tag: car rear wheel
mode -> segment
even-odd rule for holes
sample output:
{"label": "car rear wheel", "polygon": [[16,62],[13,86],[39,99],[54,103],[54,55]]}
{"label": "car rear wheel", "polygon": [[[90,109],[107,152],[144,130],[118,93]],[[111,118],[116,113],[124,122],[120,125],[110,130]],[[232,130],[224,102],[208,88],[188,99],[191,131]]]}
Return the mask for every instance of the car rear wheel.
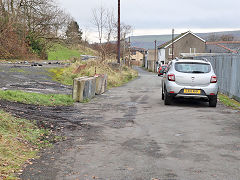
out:
{"label": "car rear wheel", "polygon": [[213,96],[212,95],[209,99],[209,107],[216,107],[217,103],[217,95]]}
{"label": "car rear wheel", "polygon": [[162,100],[164,100],[164,98],[163,87],[162,88]]}
{"label": "car rear wheel", "polygon": [[164,104],[166,105],[170,105],[171,103],[172,97],[168,95],[167,91],[166,90],[165,88],[164,93]]}

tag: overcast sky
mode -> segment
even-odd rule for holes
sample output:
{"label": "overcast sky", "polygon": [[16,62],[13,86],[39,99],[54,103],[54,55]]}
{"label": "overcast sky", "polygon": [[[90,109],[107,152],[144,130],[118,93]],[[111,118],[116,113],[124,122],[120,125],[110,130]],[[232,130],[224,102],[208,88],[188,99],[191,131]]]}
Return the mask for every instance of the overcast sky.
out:
{"label": "overcast sky", "polygon": [[[196,33],[201,32],[209,32],[225,30],[239,30],[240,26],[239,22],[240,16],[239,10],[240,6],[240,0],[121,0],[121,21],[132,26],[134,30],[132,35],[145,35],[170,34],[172,28],[176,28],[176,33],[180,33],[185,31],[190,30]],[[79,24],[82,29],[88,29],[88,34],[93,35],[94,29],[91,23],[92,13],[92,9],[101,6],[114,9],[117,16],[117,0],[58,0],[60,6],[64,8],[66,12],[71,14]],[[93,36],[91,40],[95,40]]]}

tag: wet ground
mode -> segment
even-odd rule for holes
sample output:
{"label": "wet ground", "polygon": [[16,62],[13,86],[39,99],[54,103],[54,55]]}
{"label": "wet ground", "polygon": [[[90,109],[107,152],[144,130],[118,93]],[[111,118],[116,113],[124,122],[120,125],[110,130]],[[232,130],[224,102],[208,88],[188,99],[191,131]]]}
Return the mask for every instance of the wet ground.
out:
{"label": "wet ground", "polygon": [[71,86],[66,86],[59,83],[55,81],[53,81],[48,70],[51,68],[57,67],[61,67],[60,65],[56,66],[57,65],[51,65],[35,66],[19,64],[0,64],[0,89],[21,90],[32,92],[46,93],[51,94],[71,94],[72,90]]}
{"label": "wet ground", "polygon": [[66,140],[56,143],[54,148],[42,152],[40,159],[34,161],[32,165],[27,166],[20,177],[22,179],[77,180],[97,179],[124,180],[149,180],[153,179],[168,180],[189,180],[196,179],[201,180],[212,179],[216,180],[223,179],[239,179],[240,175],[240,112],[227,108],[219,103],[217,108],[209,108],[208,103],[204,102],[181,100],[175,100],[172,106],[165,106],[161,100],[160,77],[139,69],[140,77],[124,86],[112,89],[103,95],[98,96],[89,103],[83,104],[76,104],[71,107],[43,107],[0,101],[0,107],[18,116],[36,120],[47,125],[65,136]]}

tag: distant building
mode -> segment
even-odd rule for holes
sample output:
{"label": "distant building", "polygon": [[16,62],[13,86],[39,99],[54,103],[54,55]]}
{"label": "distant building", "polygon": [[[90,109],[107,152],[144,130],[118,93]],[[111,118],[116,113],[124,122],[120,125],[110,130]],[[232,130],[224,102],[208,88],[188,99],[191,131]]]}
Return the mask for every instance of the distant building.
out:
{"label": "distant building", "polygon": [[155,50],[148,50],[147,53],[146,63],[145,68],[146,68],[151,71],[154,72],[156,72],[158,67],[158,64],[156,64],[157,58],[157,54]]}
{"label": "distant building", "polygon": [[137,64],[139,64],[139,66],[142,66],[143,62],[143,61],[145,57],[146,50],[142,48],[132,47],[130,51],[131,51],[131,54],[130,59],[132,62],[132,63],[136,65]]}
{"label": "distant building", "polygon": [[206,53],[239,53],[240,51],[240,41],[219,41],[215,42],[206,42]]}
{"label": "distant building", "polygon": [[172,58],[179,57],[181,53],[188,53],[192,54],[199,53],[205,53],[206,46],[205,42],[207,42],[195,34],[190,31],[188,31],[186,32],[181,34],[173,39],[173,47],[174,45],[173,52],[172,51],[172,40],[169,41],[163,44],[158,47],[158,59],[159,63],[164,64],[168,63]]}

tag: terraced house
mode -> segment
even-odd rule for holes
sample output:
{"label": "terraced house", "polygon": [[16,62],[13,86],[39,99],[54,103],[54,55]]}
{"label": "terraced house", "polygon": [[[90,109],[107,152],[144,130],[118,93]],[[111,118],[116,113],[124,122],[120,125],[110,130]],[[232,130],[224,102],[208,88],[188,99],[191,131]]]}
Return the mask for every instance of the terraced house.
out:
{"label": "terraced house", "polygon": [[139,66],[142,66],[143,62],[143,61],[145,57],[146,50],[142,48],[134,47],[132,47],[131,50],[131,57],[130,57],[132,64]]}
{"label": "terraced house", "polygon": [[[188,53],[192,54],[199,53],[205,53],[206,45],[206,41],[190,31],[186,31],[188,32],[183,33],[171,40],[163,44],[158,47],[158,59],[161,64],[167,64],[172,58],[179,57],[181,53]],[[174,48],[171,47],[173,46]],[[173,53],[172,51],[173,48]]]}

